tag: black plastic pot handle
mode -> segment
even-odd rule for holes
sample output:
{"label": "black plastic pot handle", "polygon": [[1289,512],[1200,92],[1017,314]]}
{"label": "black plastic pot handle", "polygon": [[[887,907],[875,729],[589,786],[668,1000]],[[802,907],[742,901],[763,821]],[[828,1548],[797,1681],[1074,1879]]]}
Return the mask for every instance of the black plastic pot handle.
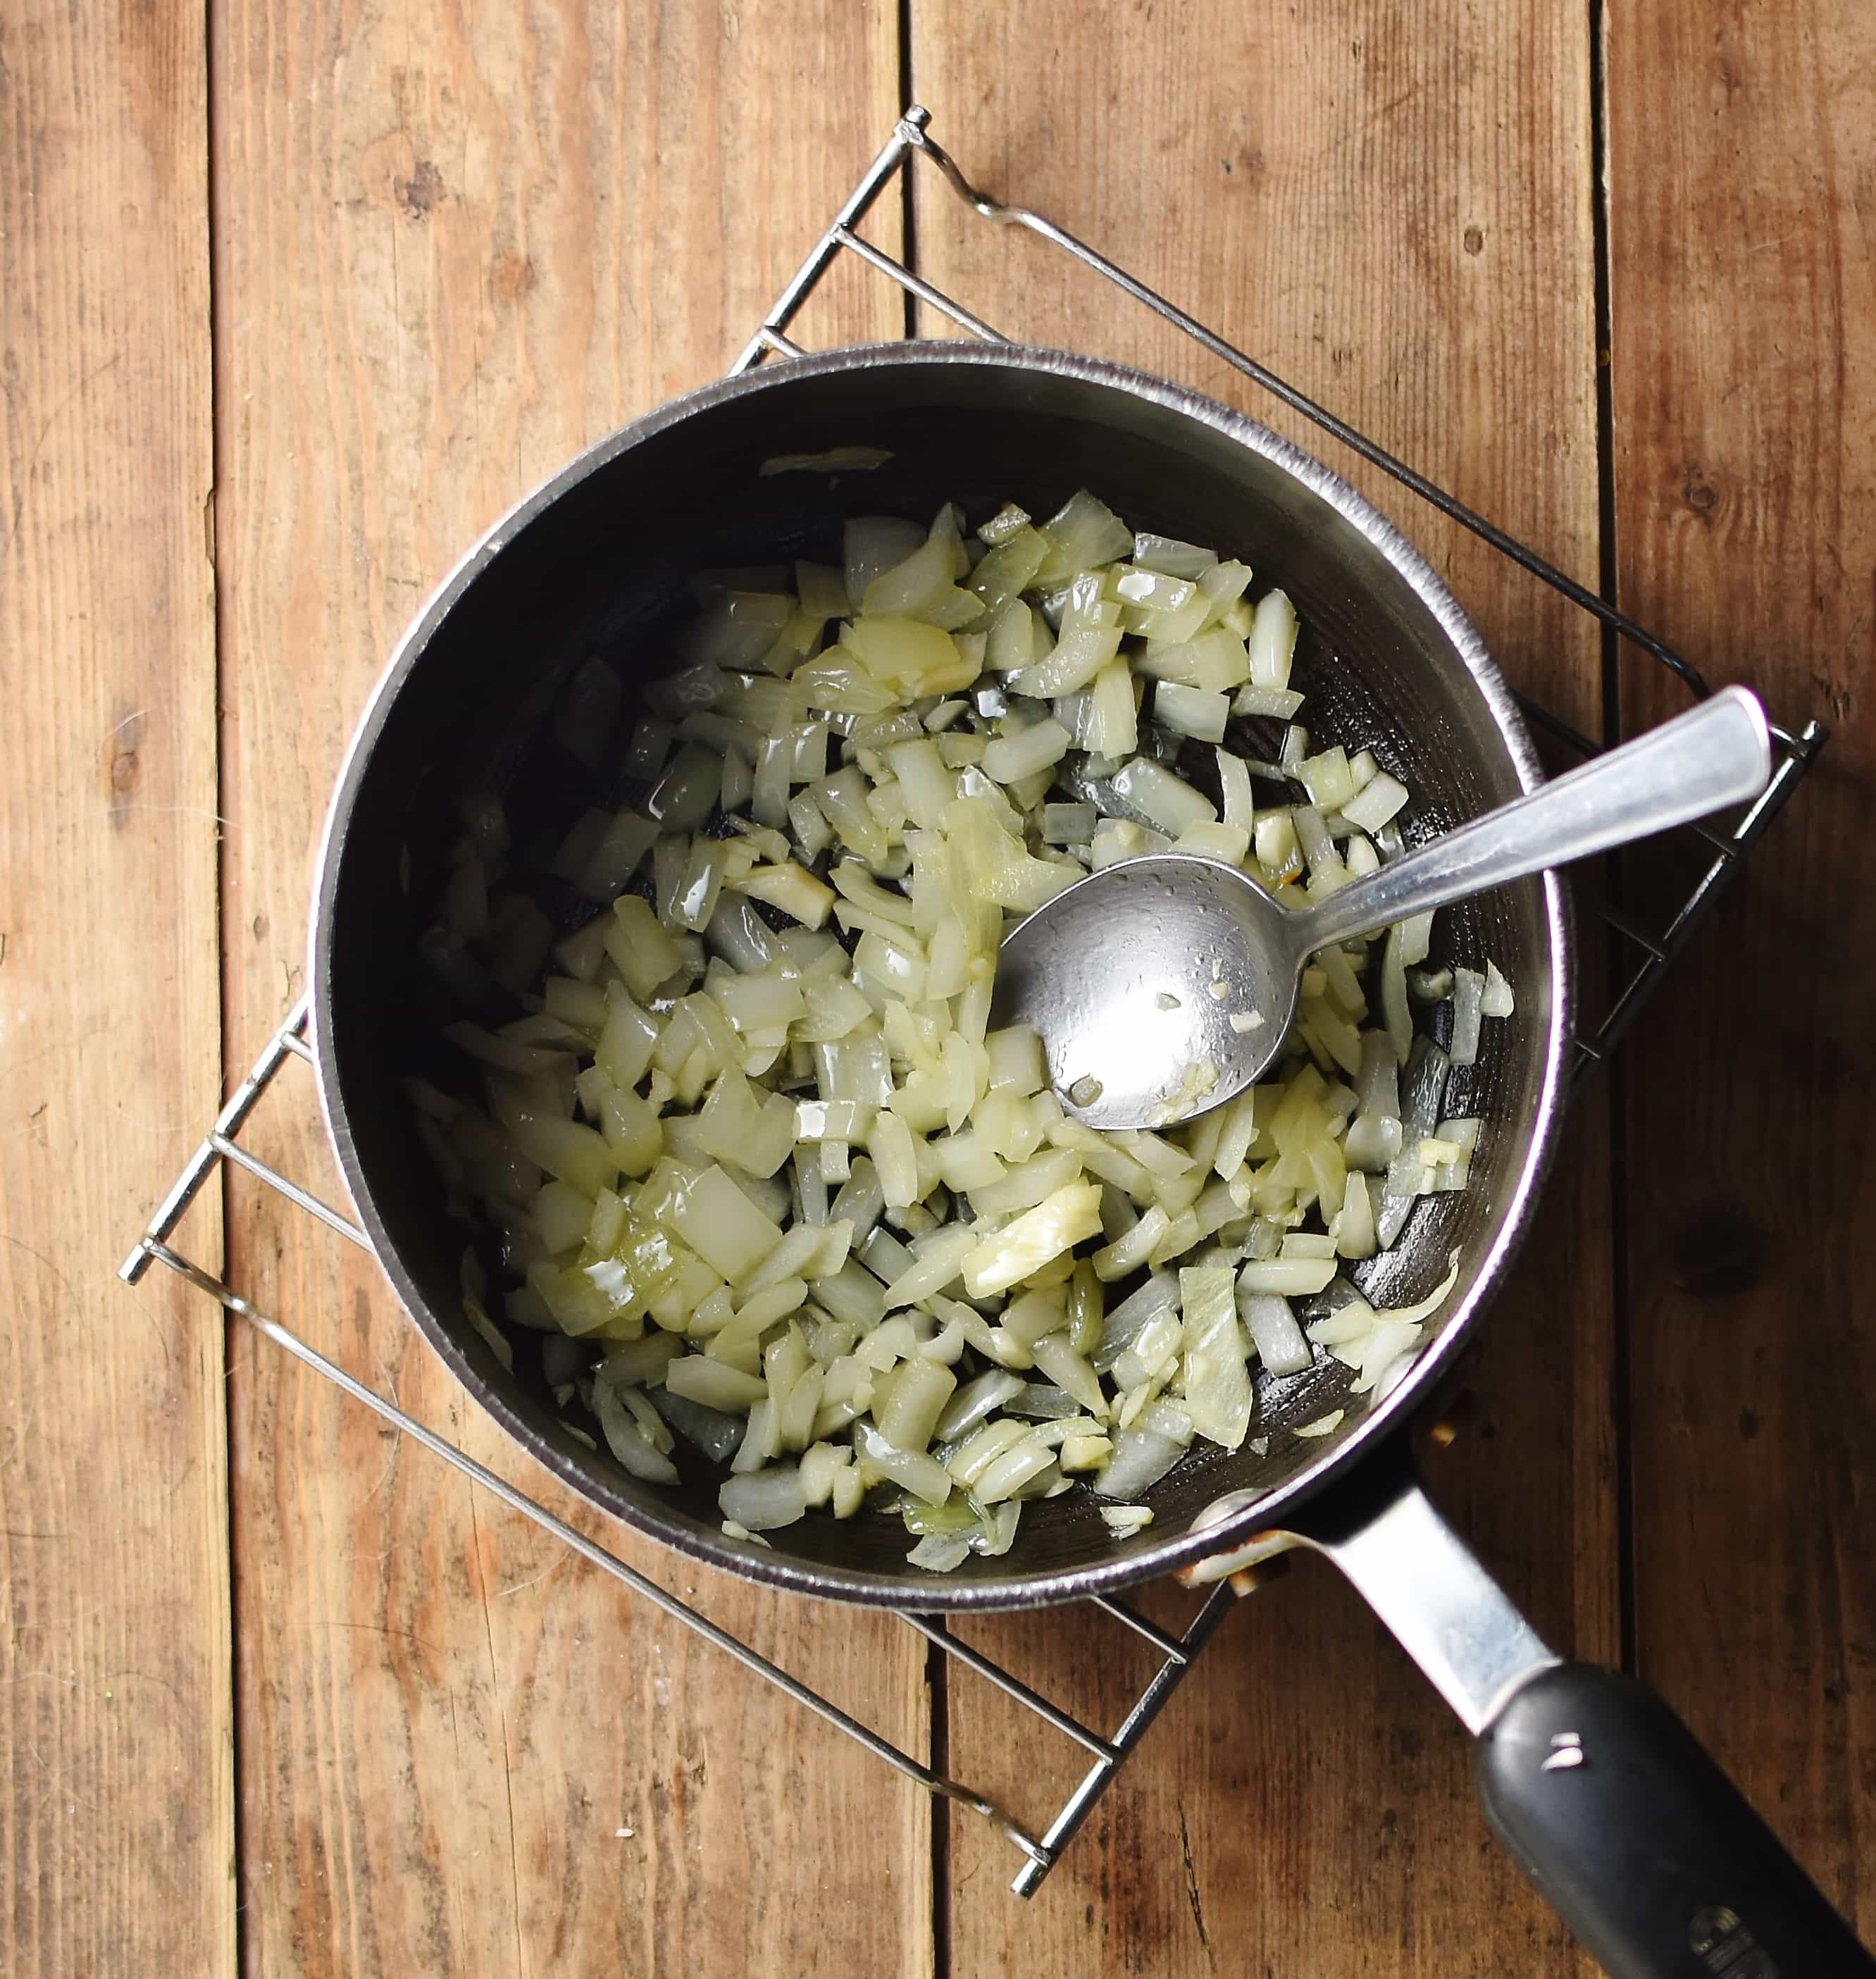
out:
{"label": "black plastic pot handle", "polygon": [[1489,1822],[1532,1881],[1613,1979],[1876,1979],[1874,1960],[1722,1770],[1663,1702],[1633,1679],[1555,1656],[1424,1493],[1403,1437],[1394,1437],[1307,1500],[1280,1529],[1280,1535],[1325,1554],[1338,1566],[1475,1735],[1477,1782]]}
{"label": "black plastic pot handle", "polygon": [[1614,1979],[1876,1979],[1876,1963],[1682,1722],[1650,1689],[1630,1678],[1589,1665],[1566,1662],[1540,1672],[1516,1689],[1484,1728],[1474,1749],[1476,1783],[1490,1824],[1539,1889]]}

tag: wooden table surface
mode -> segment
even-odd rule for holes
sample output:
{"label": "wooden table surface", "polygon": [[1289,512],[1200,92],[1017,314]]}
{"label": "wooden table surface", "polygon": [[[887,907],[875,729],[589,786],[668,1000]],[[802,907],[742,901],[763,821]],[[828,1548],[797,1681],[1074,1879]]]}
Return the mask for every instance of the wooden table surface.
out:
{"label": "wooden table surface", "polygon": [[[1557,1974],[1586,1968],[1484,1832],[1457,1726],[1349,1592],[1314,1566],[1244,1603],[1036,1901],[1009,1897],[1008,1847],[971,1815],[940,1825],[920,1795],[158,1271],[133,1294],[112,1268],[217,1103],[300,989],[310,846],[345,738],[399,628],[466,544],[547,471],[625,419],[721,370],[913,92],[968,170],[1089,237],[1695,655],[1837,732],[1821,766],[1571,1124],[1536,1237],[1484,1336],[1477,1428],[1437,1464],[1434,1489],[1548,1636],[1644,1672],[1708,1739],[1840,1907],[1876,1933],[1876,1333],[1862,1301],[1876,1259],[1871,986],[1876,935],[1876,16],[1864,0],[1145,5],[692,5],[249,0],[110,10],[17,0],[0,15],[0,690],[11,733],[0,810],[0,1969],[34,1974]],[[1061,1742],[963,1675],[934,1695],[921,1644],[892,1619],[817,1610],[677,1563],[572,1505],[465,1402],[361,1257],[237,1176],[191,1212],[189,1247],[350,1367],[904,1744],[940,1738],[948,1765],[1040,1821],[1079,1769]],[[926,174],[873,230],[1004,329],[1165,368],[1268,415],[1272,407],[1040,246],[976,222]],[[1382,496],[1450,576],[1516,682],[1593,731],[1677,704],[1646,666],[1614,682],[1587,623],[1395,491]],[[969,1627],[1060,1701],[1110,1714],[1142,1668],[1129,1649],[1046,1616]],[[250,1137],[264,1159],[332,1188],[308,1080],[290,1066]],[[900,333],[897,293],[851,266],[803,323],[813,343]]]}

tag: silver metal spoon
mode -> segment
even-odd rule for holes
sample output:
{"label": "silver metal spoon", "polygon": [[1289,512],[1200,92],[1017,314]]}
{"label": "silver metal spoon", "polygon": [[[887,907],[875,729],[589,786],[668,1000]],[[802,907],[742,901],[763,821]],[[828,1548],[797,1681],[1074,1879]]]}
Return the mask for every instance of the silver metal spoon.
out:
{"label": "silver metal spoon", "polygon": [[1770,774],[1770,744],[1763,708],[1752,694],[1734,687],[1626,745],[1394,860],[1301,910],[1287,909],[1245,872],[1211,858],[1175,853],[1143,856],[1089,875],[1029,916],[1001,946],[991,1018],[996,1027],[1027,1023],[1039,1034],[1056,1096],[1072,1116],[1102,1129],[1171,1125],[1222,1103],[1258,1078],[1280,1052],[1295,1015],[1303,968],[1315,952],[1481,891],[1688,822],[1761,793]]}

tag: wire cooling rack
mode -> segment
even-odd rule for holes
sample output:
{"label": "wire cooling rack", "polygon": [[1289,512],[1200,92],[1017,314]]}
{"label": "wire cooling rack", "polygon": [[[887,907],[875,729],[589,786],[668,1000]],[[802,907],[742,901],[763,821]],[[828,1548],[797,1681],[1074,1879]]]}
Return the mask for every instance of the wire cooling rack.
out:
{"label": "wire cooling rack", "polygon": [[[984,1795],[904,1752],[377,1394],[169,1242],[190,1203],[224,1161],[253,1175],[339,1235],[370,1250],[356,1222],[241,1146],[238,1137],[264,1095],[290,1059],[312,1062],[303,997],[274,1034],[154,1213],[119,1273],[133,1285],[160,1261],[299,1360],[673,1619],[680,1622],[926,1790],[959,1803],[995,1824],[1022,1858],[1011,1885],[1019,1895],[1032,1894],[1234,1602],[1233,1586],[1221,1576],[1182,1634],[1165,1631],[1125,1602],[1102,1598],[1083,1604],[1146,1641],[1158,1659],[1154,1673],[1105,1734],[1056,1706],[1016,1675],[950,1634],[940,1616],[905,1616],[907,1625],[1087,1752],[1091,1763],[1040,1837],[1030,1833]],[[840,257],[851,254],[973,336],[1003,342],[999,331],[858,234],[859,224],[887,187],[921,158],[985,221],[1032,231],[1096,273],[1555,591],[1598,622],[1619,665],[1639,654],[1668,670],[1695,698],[1709,691],[1697,669],[1659,638],[1065,230],[1034,212],[994,201],[976,190],[928,131],[929,112],[914,105],[906,114],[731,368],[741,373],[767,359],[803,354],[788,333],[802,307]],[[1695,876],[1658,930],[1646,927],[1579,886],[1576,897],[1614,930],[1621,964],[1606,1013],[1576,1033],[1579,1078],[1608,1056],[1696,926],[1801,781],[1828,735],[1815,721],[1795,733],[1774,724],[1775,772],[1765,791],[1730,829],[1696,824],[1679,835],[1696,847]],[[1567,756],[1588,757],[1599,746],[1540,705],[1525,701],[1526,714]]]}

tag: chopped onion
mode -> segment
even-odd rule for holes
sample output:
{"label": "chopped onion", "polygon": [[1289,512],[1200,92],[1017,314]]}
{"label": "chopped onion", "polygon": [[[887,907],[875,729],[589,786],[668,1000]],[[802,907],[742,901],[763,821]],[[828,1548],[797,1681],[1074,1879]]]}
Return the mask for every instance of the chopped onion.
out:
{"label": "chopped onion", "polygon": [[1248,718],[1271,718],[1288,721],[1303,704],[1304,695],[1293,690],[1261,685],[1253,683],[1240,688],[1231,703],[1233,714]]}
{"label": "chopped onion", "polygon": [[971,1537],[966,1534],[933,1533],[921,1539],[906,1555],[909,1564],[937,1573],[951,1573],[968,1557],[973,1550]]}
{"label": "chopped onion", "polygon": [[[1404,1150],[1411,1150],[1432,1132],[1439,1119],[1450,1062],[1446,1052],[1424,1036],[1415,1043],[1404,1076],[1401,1129]],[[1420,1188],[1421,1166],[1410,1154],[1404,1152],[1390,1166],[1374,1215],[1377,1241],[1383,1250],[1390,1248],[1398,1237]]]}
{"label": "chopped onion", "polygon": [[1112,781],[1114,791],[1151,825],[1174,837],[1192,825],[1216,821],[1217,812],[1208,799],[1158,763],[1146,757],[1136,757],[1115,774]]}
{"label": "chopped onion", "polygon": [[1121,1500],[1132,1499],[1148,1489],[1173,1467],[1184,1453],[1184,1446],[1171,1437],[1136,1426],[1119,1431],[1113,1437],[1114,1451],[1108,1465],[1094,1480],[1094,1489],[1101,1497]]}
{"label": "chopped onion", "polygon": [[753,1533],[777,1528],[791,1523],[803,1516],[807,1507],[799,1468],[793,1464],[767,1468],[727,1478],[719,1490],[718,1504],[726,1517]]}
{"label": "chopped onion", "polygon": [[1197,579],[1218,563],[1215,555],[1209,550],[1176,539],[1140,532],[1133,538],[1132,551],[1134,563],[1143,569],[1179,578]]}
{"label": "chopped onion", "polygon": [[1254,685],[1280,690],[1288,687],[1298,628],[1296,615],[1287,594],[1274,589],[1260,601],[1256,608],[1249,644],[1251,678]]}
{"label": "chopped onion", "polygon": [[1069,1184],[1019,1217],[1002,1231],[976,1244],[963,1260],[963,1277],[967,1291],[973,1298],[983,1298],[1018,1283],[1099,1230],[1099,1190],[1092,1184]]}
{"label": "chopped onion", "polygon": [[1468,1066],[1475,1062],[1480,1039],[1484,980],[1478,973],[1462,967],[1454,970],[1453,1027],[1448,1053],[1454,1066]]}
{"label": "chopped onion", "polygon": [[1508,1018],[1514,1013],[1515,1003],[1512,989],[1494,963],[1487,960],[1480,1005],[1481,1016],[1495,1019]]}
{"label": "chopped onion", "polygon": [[[938,1573],[1011,1549],[1023,1503],[1090,1482],[1122,1537],[1151,1521],[1143,1496],[1195,1440],[1262,1453],[1249,1356],[1281,1378],[1310,1367],[1312,1338],[1354,1370],[1351,1393],[1379,1397],[1401,1377],[1437,1303],[1375,1313],[1334,1273],[1394,1241],[1420,1194],[1465,1187],[1482,1123],[1442,1117],[1447,1056],[1414,1032],[1409,992],[1424,1003],[1431,916],[1320,955],[1305,974],[1297,1034],[1265,1083],[1167,1132],[1099,1133],[1066,1115],[1036,1033],[989,1026],[997,950],[1007,927],[1089,870],[1170,847],[1253,870],[1284,900],[1316,900],[1400,852],[1408,791],[1357,735],[1308,737],[1292,674],[1299,625],[1282,590],[1250,602],[1246,564],[1128,525],[1084,490],[1041,525],[1007,506],[966,540],[963,512],[946,503],[931,523],[856,517],[832,563],[698,573],[698,614],[621,736],[621,676],[608,659],[582,665],[550,720],[598,789],[622,772],[644,801],[580,810],[548,837],[554,879],[602,910],[564,936],[517,883],[542,856],[489,798],[467,805],[423,951],[456,1007],[468,1099],[416,1086],[417,1125],[451,1192],[498,1235],[512,1275],[492,1322],[482,1278],[464,1281],[465,1323],[503,1354],[517,1325],[546,1332],[540,1370],[562,1408],[579,1397],[616,1461],[648,1483],[674,1480],[673,1433],[720,1467],[724,1529],[747,1540],[809,1514],[853,1517],[877,1486],[896,1487],[915,1565]],[[1483,1017],[1511,1014],[1511,990],[1493,965],[1455,976],[1452,1062],[1469,1062]],[[1244,753],[1231,722],[1284,722],[1279,762]],[[1256,807],[1257,780],[1299,784],[1309,801]],[[1211,994],[1240,1033],[1262,1013],[1234,1009],[1221,973]],[[1218,1074],[1208,1059],[1188,1068],[1181,1096],[1199,1097]],[[842,449],[771,467],[862,465]],[[1288,1300],[1321,1299],[1307,1338]],[[1095,1080],[1070,1066],[1071,1100],[1089,1104]]]}
{"label": "chopped onion", "polygon": [[1213,744],[1222,742],[1229,708],[1226,696],[1166,681],[1155,690],[1152,709],[1153,720],[1174,733]]}
{"label": "chopped onion", "polygon": [[1247,1435],[1253,1400],[1249,1374],[1238,1338],[1231,1268],[1228,1261],[1182,1268],[1179,1276],[1183,1318],[1186,1405],[1196,1432],[1229,1450],[1239,1448]]}
{"label": "chopped onion", "polygon": [[1241,1281],[1238,1294],[1238,1309],[1264,1366],[1274,1375],[1286,1376],[1301,1372],[1312,1364],[1309,1346],[1286,1301],[1280,1296],[1245,1289]]}
{"label": "chopped onion", "polygon": [[1385,771],[1379,771],[1341,807],[1344,820],[1360,831],[1372,834],[1391,820],[1405,807],[1410,796],[1406,787]]}

